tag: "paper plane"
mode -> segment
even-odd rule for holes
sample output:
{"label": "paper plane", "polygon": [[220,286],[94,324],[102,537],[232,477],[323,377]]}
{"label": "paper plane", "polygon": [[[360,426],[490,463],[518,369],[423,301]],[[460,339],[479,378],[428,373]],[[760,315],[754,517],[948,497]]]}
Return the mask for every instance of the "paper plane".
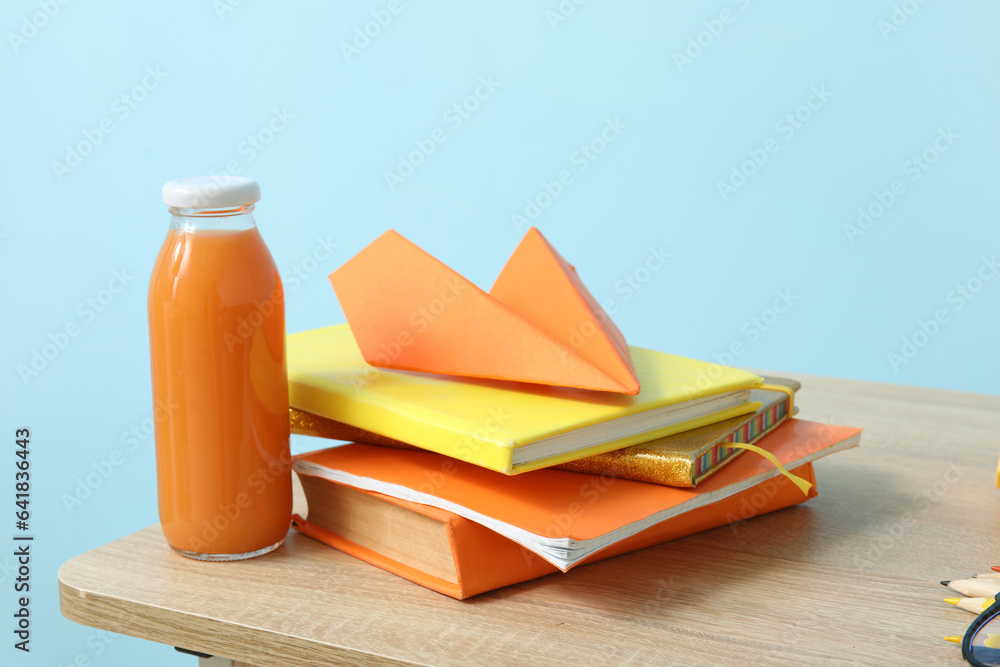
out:
{"label": "paper plane", "polygon": [[369,364],[378,367],[636,394],[640,391],[625,338],[581,282],[574,268],[561,257],[536,228],[529,229],[488,294],[393,230],[386,232],[329,276],[362,355]]}

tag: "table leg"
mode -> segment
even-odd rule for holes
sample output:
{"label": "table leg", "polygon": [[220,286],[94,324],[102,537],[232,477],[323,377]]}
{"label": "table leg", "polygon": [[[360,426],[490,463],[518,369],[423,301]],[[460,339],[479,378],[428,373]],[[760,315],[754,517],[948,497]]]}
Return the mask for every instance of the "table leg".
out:
{"label": "table leg", "polygon": [[248,663],[226,659],[216,656],[207,658],[201,657],[199,659],[199,667],[255,667]]}
{"label": "table leg", "polygon": [[204,657],[199,657],[199,667],[234,667],[234,661],[216,656],[206,658]]}

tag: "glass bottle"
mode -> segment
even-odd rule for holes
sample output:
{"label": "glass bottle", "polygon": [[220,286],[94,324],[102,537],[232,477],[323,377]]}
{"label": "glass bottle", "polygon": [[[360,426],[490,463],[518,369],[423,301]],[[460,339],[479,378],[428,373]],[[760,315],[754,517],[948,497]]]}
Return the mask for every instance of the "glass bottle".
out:
{"label": "glass bottle", "polygon": [[289,528],[292,504],[283,288],[276,266],[257,229],[253,215],[260,188],[252,178],[202,177],[173,180],[163,187],[163,202],[170,207],[171,224],[153,269],[147,296],[154,405],[165,406],[155,424],[159,512],[162,529],[170,546],[180,554],[200,560],[227,561],[259,556],[281,546]]}

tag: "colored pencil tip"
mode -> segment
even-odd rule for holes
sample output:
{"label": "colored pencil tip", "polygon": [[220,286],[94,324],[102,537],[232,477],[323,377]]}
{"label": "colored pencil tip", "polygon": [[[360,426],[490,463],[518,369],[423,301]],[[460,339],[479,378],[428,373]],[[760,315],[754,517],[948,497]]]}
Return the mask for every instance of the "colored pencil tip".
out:
{"label": "colored pencil tip", "polygon": [[951,598],[945,598],[944,601],[948,603],[953,605],[957,605],[961,602],[961,598],[953,597]]}
{"label": "colored pencil tip", "polygon": [[941,585],[947,586],[950,582],[950,580],[947,581],[943,580],[939,582],[941,583]]}
{"label": "colored pencil tip", "polygon": [[950,636],[943,638],[947,641],[958,644],[961,644],[962,640],[962,637]]}

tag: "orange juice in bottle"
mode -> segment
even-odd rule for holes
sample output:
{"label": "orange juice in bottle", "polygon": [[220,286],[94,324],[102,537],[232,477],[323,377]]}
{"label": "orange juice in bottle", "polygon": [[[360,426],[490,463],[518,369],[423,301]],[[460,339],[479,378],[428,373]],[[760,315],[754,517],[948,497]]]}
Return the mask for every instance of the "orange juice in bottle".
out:
{"label": "orange juice in bottle", "polygon": [[252,178],[206,177],[174,180],[163,187],[163,199],[172,216],[168,233],[154,266],[147,295],[154,404],[168,407],[155,426],[159,511],[162,529],[170,546],[180,554],[201,560],[228,561],[258,556],[279,547],[289,529],[292,504],[283,288],[276,266],[257,229],[252,213],[259,198],[259,186]]}

